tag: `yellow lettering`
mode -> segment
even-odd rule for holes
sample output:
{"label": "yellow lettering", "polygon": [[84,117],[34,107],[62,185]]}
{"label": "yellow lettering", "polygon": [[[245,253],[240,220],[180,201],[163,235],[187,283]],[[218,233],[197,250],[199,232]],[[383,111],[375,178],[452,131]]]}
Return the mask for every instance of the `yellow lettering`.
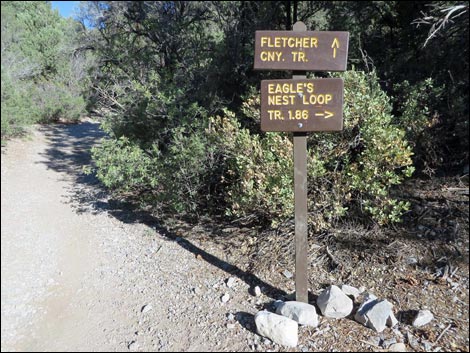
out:
{"label": "yellow lettering", "polygon": [[262,51],[260,54],[260,59],[263,61],[268,61],[270,62],[275,61],[279,61],[281,60],[282,52],[270,51]]}
{"label": "yellow lettering", "polygon": [[266,111],[268,112],[270,120],[284,120],[284,118],[281,114],[281,111],[277,110],[270,110]]}
{"label": "yellow lettering", "polygon": [[291,52],[293,58],[293,62],[308,62],[307,58],[306,60],[305,52]]}
{"label": "yellow lettering", "polygon": [[308,97],[303,95],[303,98],[302,103],[306,105],[317,105],[315,104],[321,105],[328,104],[333,98],[331,94],[322,94],[314,95],[316,94],[312,94]]}
{"label": "yellow lettering", "polygon": [[308,83],[307,84],[307,92],[309,93],[313,93],[314,91],[314,84],[310,82]]}
{"label": "yellow lettering", "polygon": [[265,47],[263,46],[267,45],[269,38],[267,37],[261,37],[261,47]]}
{"label": "yellow lettering", "polygon": [[317,48],[318,44],[318,39],[315,37],[310,37],[310,48]]}

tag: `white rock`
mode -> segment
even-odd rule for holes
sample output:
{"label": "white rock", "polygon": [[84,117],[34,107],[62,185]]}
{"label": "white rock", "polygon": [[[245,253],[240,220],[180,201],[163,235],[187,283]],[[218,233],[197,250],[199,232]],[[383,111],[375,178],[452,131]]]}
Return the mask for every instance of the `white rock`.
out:
{"label": "white rock", "polygon": [[230,295],[227,293],[226,293],[221,297],[221,301],[224,303],[228,302],[229,298],[230,300]]}
{"label": "white rock", "polygon": [[144,305],[141,310],[142,313],[144,314],[152,310],[153,308],[151,304],[146,304],[148,305]]}
{"label": "white rock", "polygon": [[360,323],[364,325],[366,325],[368,320],[366,316],[365,315],[368,310],[377,302],[377,297],[374,295],[370,293],[366,293],[364,297],[364,302],[361,304],[356,313],[354,319]]}
{"label": "white rock", "polygon": [[228,288],[232,288],[234,286],[236,279],[233,277],[231,277],[227,280],[226,284]]}
{"label": "white rock", "polygon": [[379,300],[375,299],[365,303],[358,311],[355,316],[356,321],[362,323],[368,327],[373,329],[377,332],[382,332],[386,328],[386,324],[392,313],[392,309],[393,305],[386,300]]}
{"label": "white rock", "polygon": [[427,324],[434,319],[434,317],[432,313],[428,310],[420,310],[415,318],[412,323],[413,327],[419,327],[423,326]]}
{"label": "white rock", "polygon": [[353,306],[353,302],[338,286],[332,285],[323,291],[317,299],[317,303],[323,315],[327,317],[334,318],[343,318],[347,316],[352,312]]}
{"label": "white rock", "polygon": [[293,277],[293,274],[289,271],[287,269],[283,271],[283,275],[287,278],[289,279]]}
{"label": "white rock", "polygon": [[261,290],[259,286],[255,286],[254,291],[255,296],[258,297],[261,295]]}
{"label": "white rock", "polygon": [[346,285],[344,283],[341,287],[341,289],[346,295],[351,296],[353,296],[355,300],[356,299],[360,296],[361,292],[360,290],[352,286]]}
{"label": "white rock", "polygon": [[276,313],[282,315],[291,319],[297,322],[302,325],[305,325],[314,327],[318,327],[318,316],[316,310],[314,306],[306,303],[295,301],[285,302],[278,305],[276,309]]}
{"label": "white rock", "polygon": [[391,328],[392,328],[396,325],[398,324],[398,320],[396,318],[393,313],[393,311],[392,311],[388,319],[387,320],[386,325]]}
{"label": "white rock", "polygon": [[139,344],[135,341],[131,341],[128,345],[128,349],[132,351],[139,349]]}
{"label": "white rock", "polygon": [[260,311],[255,316],[255,321],[257,332],[260,335],[268,338],[272,341],[278,344],[290,347],[296,347],[298,342],[298,326],[297,322],[288,318],[266,311]]}
{"label": "white rock", "polygon": [[406,345],[403,343],[394,343],[396,344],[392,344],[388,349],[389,352],[407,352]]}

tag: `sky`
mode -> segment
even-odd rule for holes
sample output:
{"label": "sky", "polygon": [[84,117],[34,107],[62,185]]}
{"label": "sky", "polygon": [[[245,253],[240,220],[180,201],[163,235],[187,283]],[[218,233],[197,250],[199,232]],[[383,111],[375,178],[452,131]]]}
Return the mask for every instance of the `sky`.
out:
{"label": "sky", "polygon": [[52,7],[54,9],[58,9],[60,14],[64,17],[72,17],[75,7],[78,7],[79,1],[51,1]]}

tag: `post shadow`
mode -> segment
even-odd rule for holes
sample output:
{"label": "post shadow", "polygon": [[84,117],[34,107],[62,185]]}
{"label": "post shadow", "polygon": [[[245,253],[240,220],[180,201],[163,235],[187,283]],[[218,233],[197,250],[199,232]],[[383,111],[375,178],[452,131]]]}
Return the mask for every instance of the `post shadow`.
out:
{"label": "post shadow", "polygon": [[190,241],[177,235],[162,225],[160,220],[131,203],[112,199],[94,175],[85,175],[80,167],[91,164],[90,148],[105,136],[98,123],[82,122],[83,123],[66,125],[62,124],[52,125],[45,125],[40,128],[48,140],[48,146],[42,154],[47,159],[37,163],[44,163],[48,168],[71,176],[75,182],[72,192],[67,202],[74,208],[77,213],[88,212],[97,213],[106,212],[120,221],[126,223],[142,223],[153,229],[166,238],[174,241],[187,251],[199,256],[212,265],[245,282],[252,288],[256,286],[264,287],[264,294],[274,299],[279,299],[288,295],[285,291],[275,287],[253,274],[223,260],[197,246]]}

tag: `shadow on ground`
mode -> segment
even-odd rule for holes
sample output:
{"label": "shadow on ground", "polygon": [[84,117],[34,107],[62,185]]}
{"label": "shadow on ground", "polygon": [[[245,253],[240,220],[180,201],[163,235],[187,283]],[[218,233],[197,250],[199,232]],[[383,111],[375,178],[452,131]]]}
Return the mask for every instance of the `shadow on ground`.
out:
{"label": "shadow on ground", "polygon": [[128,202],[123,202],[112,198],[107,191],[102,188],[98,179],[93,175],[87,175],[82,171],[82,167],[90,165],[91,161],[90,151],[92,146],[97,144],[106,135],[99,129],[99,123],[83,122],[78,124],[64,125],[65,124],[44,126],[40,127],[49,143],[43,155],[46,159],[45,163],[48,168],[57,172],[64,173],[64,178],[71,178],[74,182],[73,190],[67,190],[71,193],[66,196],[66,202],[78,213],[88,212],[97,214],[102,212],[106,212],[122,222],[130,224],[135,223],[142,223],[154,229],[159,233],[169,239],[175,241],[183,248],[200,257],[212,265],[221,269],[231,275],[239,278],[247,283],[251,287],[259,286],[264,288],[264,294],[276,299],[285,296],[286,292],[267,283],[253,274],[223,260],[207,252],[188,240],[180,237],[162,225],[160,221],[151,214],[140,209]]}
{"label": "shadow on ground", "polygon": [[[398,230],[391,229],[376,231],[358,227],[332,229],[323,240],[316,235],[311,235],[312,242],[324,245],[332,261],[336,263],[334,267],[345,270],[355,263],[376,258],[373,263],[380,263],[384,262],[392,264],[399,262],[418,261],[416,265],[424,269],[435,267],[443,259],[456,263],[468,261],[464,247],[457,245],[459,239],[464,244],[468,244],[468,222],[457,228],[462,212],[468,214],[468,196],[460,201],[450,202],[446,199],[431,199],[427,196],[417,195],[412,203],[421,205],[422,213],[408,215],[403,226]],[[246,270],[221,259],[195,245],[188,237],[184,238],[180,233],[176,234],[163,225],[159,219],[128,202],[113,199],[94,175],[85,175],[81,168],[90,164],[90,148],[104,136],[97,123],[85,122],[81,124],[44,126],[41,129],[49,141],[49,145],[44,152],[45,162],[48,168],[63,173],[65,178],[74,178],[73,190],[68,190],[66,200],[77,213],[106,213],[125,223],[142,223],[154,229],[167,238],[176,242],[183,248],[233,276],[237,276],[251,287],[259,286],[264,288],[264,293],[274,299],[286,296],[286,292],[262,280],[254,274],[253,268]],[[272,237],[263,235],[255,239],[256,245],[252,254],[246,255],[253,264],[264,256],[274,262],[273,244]],[[237,244],[232,242],[232,232],[224,233],[220,227],[199,227],[215,242],[238,249]],[[290,225],[284,236],[276,238],[275,242],[284,258],[293,259],[292,247],[293,241],[293,225]],[[194,232],[195,227],[186,224],[185,233]],[[251,237],[250,232],[246,232],[244,238]],[[346,266],[337,266],[342,263]]]}

